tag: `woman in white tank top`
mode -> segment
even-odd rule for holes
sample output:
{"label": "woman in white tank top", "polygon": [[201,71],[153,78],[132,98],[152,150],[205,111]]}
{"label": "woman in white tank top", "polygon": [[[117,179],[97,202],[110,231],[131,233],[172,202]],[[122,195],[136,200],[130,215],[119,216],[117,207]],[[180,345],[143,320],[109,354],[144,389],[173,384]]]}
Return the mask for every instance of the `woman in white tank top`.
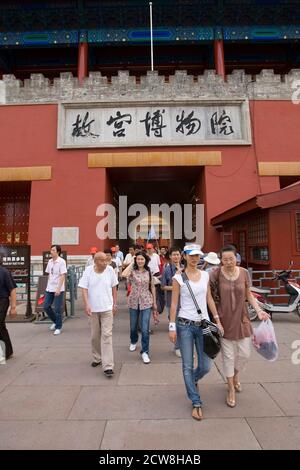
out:
{"label": "woman in white tank top", "polygon": [[[212,361],[203,351],[203,334],[201,324],[201,319],[209,319],[207,308],[207,304],[214,317],[216,323],[221,331],[223,332],[222,326],[220,322],[215,304],[210,292],[209,279],[208,273],[198,270],[197,265],[202,253],[199,245],[186,245],[184,249],[184,258],[187,265],[185,271],[190,285],[203,315],[199,315],[188,288],[183,279],[181,274],[176,274],[173,279],[172,303],[170,312],[169,337],[172,342],[176,342],[176,336],[178,335],[182,360],[182,368],[187,394],[193,405],[192,417],[197,420],[203,419],[202,408],[202,403],[198,388],[198,382],[204,375],[208,373],[211,367]],[[180,294],[180,308],[176,323],[175,322],[177,305]],[[194,347],[196,348],[197,354],[197,366],[194,370]]]}

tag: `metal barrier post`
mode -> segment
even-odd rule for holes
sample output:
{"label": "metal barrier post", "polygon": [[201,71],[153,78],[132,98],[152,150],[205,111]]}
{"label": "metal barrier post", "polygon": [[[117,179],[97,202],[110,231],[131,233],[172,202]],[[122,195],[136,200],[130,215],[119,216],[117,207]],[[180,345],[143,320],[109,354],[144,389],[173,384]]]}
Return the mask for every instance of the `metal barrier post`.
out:
{"label": "metal barrier post", "polygon": [[70,304],[70,313],[71,317],[75,315],[75,300],[76,296],[75,291],[75,272],[74,266],[69,266],[68,269],[68,281],[70,300],[69,298]]}

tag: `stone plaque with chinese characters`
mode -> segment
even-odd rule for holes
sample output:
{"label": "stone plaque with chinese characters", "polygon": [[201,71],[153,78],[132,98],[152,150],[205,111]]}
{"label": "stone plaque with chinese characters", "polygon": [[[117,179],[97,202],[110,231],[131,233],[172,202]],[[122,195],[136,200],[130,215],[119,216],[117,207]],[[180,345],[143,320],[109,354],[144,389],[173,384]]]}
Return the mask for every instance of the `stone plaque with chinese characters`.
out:
{"label": "stone plaque with chinese characters", "polygon": [[251,135],[249,113],[249,104],[247,100],[211,101],[198,102],[154,103],[123,103],[119,105],[113,104],[72,104],[64,103],[59,105],[58,132],[58,148],[110,147],[196,145],[251,145]]}
{"label": "stone plaque with chinese characters", "polygon": [[53,227],[52,230],[52,244],[65,245],[78,245],[79,243],[79,227]]}

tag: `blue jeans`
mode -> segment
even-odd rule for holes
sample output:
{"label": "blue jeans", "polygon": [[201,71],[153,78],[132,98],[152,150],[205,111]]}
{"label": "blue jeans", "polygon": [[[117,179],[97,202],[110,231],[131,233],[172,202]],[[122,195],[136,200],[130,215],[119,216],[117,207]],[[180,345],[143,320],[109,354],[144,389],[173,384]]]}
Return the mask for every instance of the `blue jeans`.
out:
{"label": "blue jeans", "polygon": [[[181,349],[180,348],[179,339],[178,335],[177,335],[174,349],[177,350]],[[171,308],[170,306],[166,308],[168,308],[168,319],[170,322],[170,312]],[[176,318],[177,320],[177,315],[178,313],[177,311]]]}
{"label": "blue jeans", "polygon": [[[182,367],[184,380],[188,397],[192,402],[193,406],[201,406],[202,402],[196,384],[201,378],[209,372],[213,361],[203,352],[203,333],[201,327],[192,325],[182,325],[177,323],[176,327],[180,345],[180,349],[182,357]],[[197,366],[194,370],[194,345],[196,346],[197,356]]]}
{"label": "blue jeans", "polygon": [[130,338],[131,344],[136,344],[138,341],[138,321],[140,316],[140,324],[142,336],[141,343],[142,348],[141,349],[141,354],[145,352],[145,353],[149,353],[149,329],[151,312],[152,308],[148,308],[143,310],[129,308],[130,316]]}
{"label": "blue jeans", "polygon": [[[64,292],[62,292],[57,296],[55,296],[55,293],[46,291],[45,294],[44,307],[43,305],[44,310],[55,325],[56,329],[61,329],[62,327],[62,309],[64,294]],[[52,305],[54,301],[54,310],[53,312]]]}

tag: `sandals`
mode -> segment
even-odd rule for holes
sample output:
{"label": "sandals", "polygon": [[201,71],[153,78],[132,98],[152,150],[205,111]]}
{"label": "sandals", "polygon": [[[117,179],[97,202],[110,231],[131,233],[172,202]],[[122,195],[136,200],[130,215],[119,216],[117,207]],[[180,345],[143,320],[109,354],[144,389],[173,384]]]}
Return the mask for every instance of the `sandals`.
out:
{"label": "sandals", "polygon": [[240,393],[241,391],[242,393],[242,387],[240,382],[236,382],[234,385],[234,387],[235,391]]}
{"label": "sandals", "polygon": [[198,421],[201,421],[203,418],[202,410],[201,407],[197,406],[194,406],[192,412],[192,418]]}
{"label": "sandals", "polygon": [[231,393],[235,391],[235,389],[233,390],[229,390],[228,389],[226,402],[227,406],[228,406],[232,408],[236,406],[235,396],[234,394],[234,398],[230,398],[230,394],[232,397]]}

